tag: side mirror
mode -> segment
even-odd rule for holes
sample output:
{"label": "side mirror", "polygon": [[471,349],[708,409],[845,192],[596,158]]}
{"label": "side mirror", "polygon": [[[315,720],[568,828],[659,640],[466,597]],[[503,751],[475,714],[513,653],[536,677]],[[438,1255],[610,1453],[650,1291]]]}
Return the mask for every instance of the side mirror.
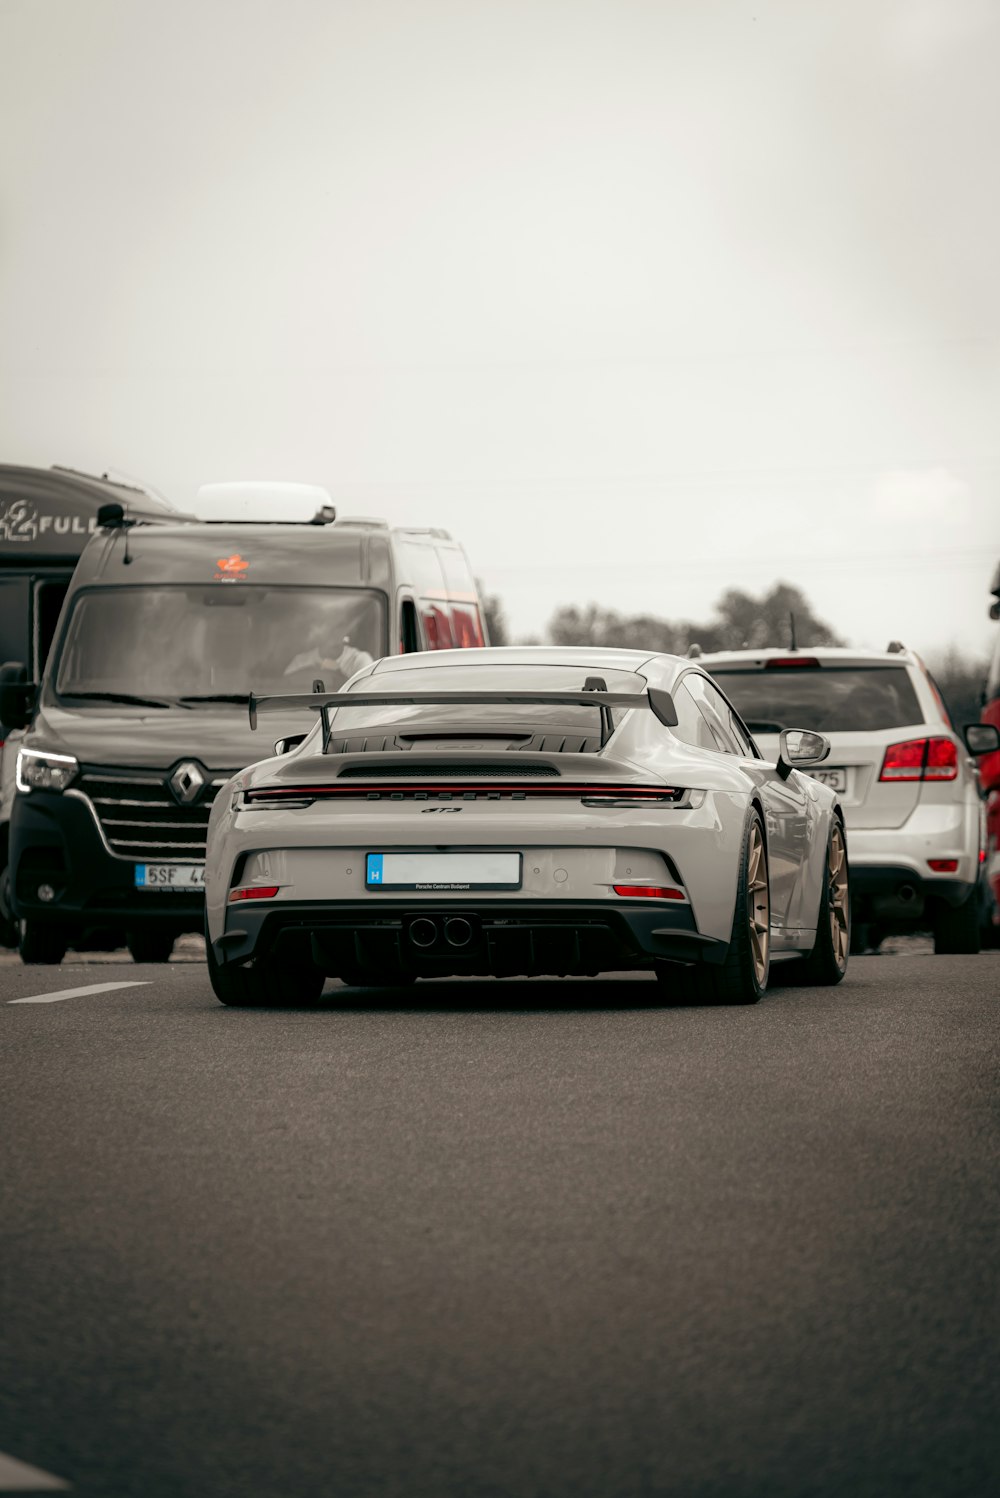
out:
{"label": "side mirror", "polygon": [[117,502],[108,502],[99,506],[97,514],[97,524],[99,528],[121,528],[125,522],[125,511],[123,505]]}
{"label": "side mirror", "polygon": [[277,740],[274,745],[274,751],[275,755],[283,755],[288,753],[293,749],[299,746],[307,736],[306,732],[301,734],[291,735]]}
{"label": "side mirror", "polygon": [[779,736],[779,755],[777,763],[778,773],[785,780],[792,769],[805,769],[819,764],[828,758],[831,751],[829,740],[824,736],[813,731],[796,729],[789,729],[781,732]]}
{"label": "side mirror", "polygon": [[973,755],[979,756],[1000,750],[1000,730],[993,724],[980,724],[967,724],[963,729],[963,736],[967,747]]}
{"label": "side mirror", "polygon": [[28,681],[27,668],[20,662],[9,662],[0,667],[0,723],[10,729],[22,729],[28,726],[34,710],[35,684]]}

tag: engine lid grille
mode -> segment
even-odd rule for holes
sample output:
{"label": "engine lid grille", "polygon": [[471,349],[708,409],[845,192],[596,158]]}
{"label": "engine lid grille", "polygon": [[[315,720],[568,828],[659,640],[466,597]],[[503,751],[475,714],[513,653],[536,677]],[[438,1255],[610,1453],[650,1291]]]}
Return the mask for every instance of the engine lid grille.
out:
{"label": "engine lid grille", "polygon": [[339,770],[339,778],[376,779],[414,778],[419,777],[436,780],[489,779],[559,777],[560,771],[552,765],[530,762],[511,764],[506,762],[430,763],[417,762],[404,764],[396,763],[385,765],[349,765]]}

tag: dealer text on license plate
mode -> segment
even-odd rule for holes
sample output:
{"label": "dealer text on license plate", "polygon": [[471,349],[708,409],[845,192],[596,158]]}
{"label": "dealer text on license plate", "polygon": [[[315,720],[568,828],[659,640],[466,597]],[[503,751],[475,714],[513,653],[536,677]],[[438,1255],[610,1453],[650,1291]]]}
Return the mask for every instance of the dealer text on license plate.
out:
{"label": "dealer text on license plate", "polygon": [[846,793],[847,787],[847,772],[845,768],[824,767],[805,771],[810,777],[828,786],[836,792]]}
{"label": "dealer text on license plate", "polygon": [[136,864],[135,869],[135,887],[141,889],[204,890],[205,881],[205,867],[201,864]]}
{"label": "dealer text on license plate", "polygon": [[521,853],[478,851],[459,852],[368,853],[366,867],[366,888],[373,889],[432,891],[501,890],[521,888]]}

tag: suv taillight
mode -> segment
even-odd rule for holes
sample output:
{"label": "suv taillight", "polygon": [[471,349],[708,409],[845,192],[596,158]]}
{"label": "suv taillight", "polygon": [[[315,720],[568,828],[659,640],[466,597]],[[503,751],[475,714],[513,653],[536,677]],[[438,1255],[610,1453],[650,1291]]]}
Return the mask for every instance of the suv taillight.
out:
{"label": "suv taillight", "polygon": [[890,745],[886,750],[879,779],[883,781],[930,781],[954,780],[958,773],[957,749],[953,740],[944,736],[909,740]]}

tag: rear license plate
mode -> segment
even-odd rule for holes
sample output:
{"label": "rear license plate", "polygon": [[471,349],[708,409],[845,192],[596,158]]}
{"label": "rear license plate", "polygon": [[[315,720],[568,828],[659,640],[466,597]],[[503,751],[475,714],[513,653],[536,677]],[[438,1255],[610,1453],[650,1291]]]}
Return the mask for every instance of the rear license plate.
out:
{"label": "rear license plate", "polygon": [[366,887],[372,889],[431,891],[463,891],[483,889],[505,890],[521,888],[521,853],[492,852],[418,852],[414,853],[371,853],[367,854]]}
{"label": "rear license plate", "polygon": [[205,883],[205,866],[200,864],[136,864],[135,869],[135,888],[143,889],[203,890]]}
{"label": "rear license plate", "polygon": [[804,773],[833,789],[837,792],[846,793],[847,787],[847,772],[845,768],[824,767],[815,769],[807,770]]}

